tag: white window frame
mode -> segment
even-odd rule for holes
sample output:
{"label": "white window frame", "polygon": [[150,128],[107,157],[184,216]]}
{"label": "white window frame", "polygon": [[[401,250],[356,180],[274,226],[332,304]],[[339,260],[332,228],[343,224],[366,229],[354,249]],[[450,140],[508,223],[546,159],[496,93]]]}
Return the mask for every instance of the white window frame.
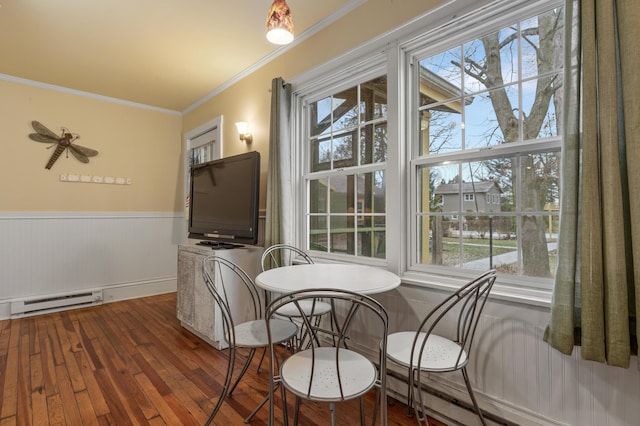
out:
{"label": "white window frame", "polygon": [[[308,154],[298,141],[304,140],[301,117],[304,112],[303,100],[312,101],[381,74],[387,74],[388,93],[386,188],[387,219],[386,228],[387,261],[351,256],[321,255],[319,261],[371,263],[384,266],[400,275],[404,283],[420,286],[454,289],[472,276],[471,272],[449,268],[441,272],[426,271],[413,260],[416,235],[411,232],[411,214],[415,200],[411,196],[416,187],[411,177],[420,163],[412,160],[411,148],[418,135],[417,114],[412,114],[412,93],[408,92],[411,63],[417,51],[431,50],[435,53],[445,45],[454,45],[481,35],[488,31],[564,4],[563,0],[456,0],[444,5],[321,66],[289,80],[293,88],[292,99],[291,152],[295,162],[292,168],[292,189],[295,212],[296,245],[306,246],[306,232],[304,212],[303,185],[304,162]],[[551,299],[551,279],[541,285],[539,279],[501,276],[493,291],[494,297],[548,307]],[[518,152],[524,143],[495,147],[507,154]],[[544,149],[560,149],[562,140],[545,141]],[[474,160],[482,157],[483,153],[470,151],[465,155]],[[374,69],[370,74],[362,71]]]}
{"label": "white window frame", "polygon": [[195,149],[213,142],[213,151],[211,160],[222,158],[223,153],[222,149],[223,127],[223,116],[218,116],[210,120],[189,131],[184,134],[184,160],[185,186],[184,190],[185,210],[185,218],[188,219],[189,210],[190,171],[189,160],[191,156],[191,150]]}
{"label": "white window frame", "polygon": [[[513,1],[497,1],[477,13],[461,18],[434,31],[430,31],[400,46],[405,63],[410,64],[417,62],[419,57],[427,57],[468,41],[527,17],[536,15],[553,7],[562,6],[565,2],[553,0],[542,0],[533,2]],[[418,262],[416,250],[418,233],[411,212],[416,212],[416,200],[411,198],[411,194],[417,194],[417,183],[414,178],[417,168],[430,163],[440,163],[448,160],[449,155],[419,158],[417,154],[418,144],[417,130],[410,132],[407,137],[410,149],[406,151],[407,161],[410,165],[409,180],[410,191],[409,200],[410,210],[407,214],[408,232],[410,239],[406,248],[408,262],[405,266],[408,274],[418,277],[431,274],[467,279],[473,276],[472,272],[441,266],[423,265]],[[506,156],[515,154],[527,149],[530,145],[534,145],[542,151],[549,151],[561,148],[561,136],[548,140],[493,146],[489,149],[473,150],[450,154],[451,159],[457,161],[479,161],[484,158],[494,157],[498,151]],[[529,292],[536,294],[541,291],[550,297],[554,280],[546,278],[501,275],[500,281],[512,287],[516,293]],[[414,98],[408,97],[405,105],[409,129],[420,129],[416,122],[418,115],[411,110],[417,103]],[[412,83],[415,77],[411,72],[410,65],[405,68],[405,75],[401,77],[403,90],[409,93],[416,85]]]}

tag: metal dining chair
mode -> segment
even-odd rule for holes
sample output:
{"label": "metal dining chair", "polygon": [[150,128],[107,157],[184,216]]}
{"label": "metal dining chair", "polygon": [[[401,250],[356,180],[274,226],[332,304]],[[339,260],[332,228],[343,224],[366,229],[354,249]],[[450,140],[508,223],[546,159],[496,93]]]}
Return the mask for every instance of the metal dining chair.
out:
{"label": "metal dining chair", "polygon": [[[284,423],[288,425],[286,394],[285,390],[295,395],[294,424],[298,424],[300,401],[305,400],[328,403],[330,407],[332,425],[336,425],[336,403],[359,398],[361,424],[365,423],[363,396],[371,390],[378,392],[373,417],[374,424],[380,406],[380,425],[387,425],[386,384],[386,356],[388,324],[388,315],[381,304],[369,296],[342,290],[326,288],[298,291],[284,295],[272,301],[266,309],[265,317],[270,338],[270,393],[269,426],[274,424],[274,392],[281,385]],[[312,336],[309,340],[309,347],[290,355],[277,369],[274,346],[277,342],[271,326],[278,317],[278,311],[287,304],[296,308]],[[336,331],[311,326],[309,317],[304,314],[304,304],[318,298],[329,301],[334,305],[339,326]]]}
{"label": "metal dining chair", "polygon": [[[257,348],[266,348],[271,342],[282,343],[290,340],[297,335],[297,326],[290,321],[281,319],[272,321],[270,327],[270,334],[267,333],[266,325],[263,315],[263,302],[259,291],[252,280],[244,270],[229,260],[219,256],[213,255],[205,258],[203,262],[203,276],[206,285],[220,311],[224,337],[228,345],[229,353],[225,378],[222,391],[205,425],[211,424],[226,397],[230,397],[246,371],[252,360]],[[235,371],[236,351],[241,348],[247,348],[248,352],[245,362],[232,385],[232,379]],[[266,398],[249,417],[249,420],[265,402]]]}
{"label": "metal dining chair", "polygon": [[[391,333],[388,338],[387,355],[390,361],[407,368],[408,382],[408,415],[411,416],[411,409],[415,411],[419,425],[428,425],[427,410],[423,393],[423,385],[426,381],[428,373],[437,373],[461,370],[465,384],[476,412],[482,424],[486,423],[471,386],[466,368],[470,360],[475,331],[486,301],[496,279],[496,271],[489,270],[469,282],[448,297],[428,313],[420,323],[416,331],[404,331]],[[451,324],[455,324],[455,337],[449,338],[443,335],[443,326],[451,328]],[[418,398],[414,397],[414,391],[418,391]]]}
{"label": "metal dining chair", "polygon": [[[264,251],[261,261],[262,271],[284,266],[290,266],[299,263],[303,263],[310,264],[314,263],[311,257],[301,249],[287,244],[277,244],[269,247]],[[301,315],[312,318],[311,324],[318,327],[322,316],[331,313],[332,309],[331,304],[318,299],[304,301],[301,305],[302,309],[302,314],[295,306],[285,304],[280,308],[277,314],[283,317],[288,318],[301,324]],[[306,331],[305,327],[299,327],[299,332],[295,342],[298,348],[309,334]]]}

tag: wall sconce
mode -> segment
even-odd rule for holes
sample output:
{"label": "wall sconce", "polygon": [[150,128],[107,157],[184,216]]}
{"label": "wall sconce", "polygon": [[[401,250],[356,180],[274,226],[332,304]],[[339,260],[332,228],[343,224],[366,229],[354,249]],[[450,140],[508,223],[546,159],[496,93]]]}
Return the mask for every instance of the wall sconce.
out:
{"label": "wall sconce", "polygon": [[248,132],[249,123],[247,122],[236,122],[235,124],[237,128],[239,134],[240,140],[246,142],[244,143],[251,144],[252,142],[252,134]]}
{"label": "wall sconce", "polygon": [[266,37],[268,41],[274,44],[283,45],[291,43],[294,38],[294,29],[293,18],[290,9],[285,0],[274,0],[268,12],[266,22]]}

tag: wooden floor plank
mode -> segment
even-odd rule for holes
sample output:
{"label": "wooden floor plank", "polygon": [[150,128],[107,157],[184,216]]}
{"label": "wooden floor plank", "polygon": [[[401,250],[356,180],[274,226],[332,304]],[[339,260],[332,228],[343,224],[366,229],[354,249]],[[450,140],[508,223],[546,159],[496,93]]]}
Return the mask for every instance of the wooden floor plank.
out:
{"label": "wooden floor plank", "polygon": [[47,424],[49,415],[48,415],[46,394],[44,382],[42,360],[42,355],[39,353],[30,356],[30,370],[31,398],[33,417],[33,424],[38,425]]}
{"label": "wooden floor plank", "polygon": [[31,391],[30,387],[31,381],[30,355],[31,345],[31,341],[29,333],[30,325],[33,321],[26,321],[21,324],[20,343],[19,348],[20,352],[18,365],[17,400],[16,417],[22,420],[27,424],[32,424],[32,414]]}
{"label": "wooden floor plank", "polygon": [[17,404],[18,369],[20,353],[19,348],[19,342],[20,338],[19,331],[19,322],[10,326],[10,335],[7,343],[8,347],[7,354],[7,358],[2,376],[4,377],[2,407],[0,411],[0,419],[16,416]]}
{"label": "wooden floor plank", "polygon": [[[176,293],[161,295],[108,304],[96,307],[0,322],[0,425],[157,425],[203,425],[219,396],[226,369],[228,351],[219,351],[181,327],[176,317]],[[258,356],[233,395],[225,400],[214,422],[218,425],[241,425],[243,420],[257,405],[268,392],[268,374],[265,366],[257,373]],[[301,411],[301,424],[308,426],[331,424],[327,405],[304,402]],[[415,419],[406,418],[406,407],[399,402],[389,406],[389,425],[415,425]],[[358,424],[358,410],[355,402],[338,405],[338,424]],[[259,411],[251,424],[257,426],[266,425],[268,414],[266,407]],[[275,413],[277,424],[282,423],[282,412],[278,395]],[[366,396],[366,405],[369,415],[373,406],[373,396]],[[294,398],[288,395],[288,403],[293,404]]]}

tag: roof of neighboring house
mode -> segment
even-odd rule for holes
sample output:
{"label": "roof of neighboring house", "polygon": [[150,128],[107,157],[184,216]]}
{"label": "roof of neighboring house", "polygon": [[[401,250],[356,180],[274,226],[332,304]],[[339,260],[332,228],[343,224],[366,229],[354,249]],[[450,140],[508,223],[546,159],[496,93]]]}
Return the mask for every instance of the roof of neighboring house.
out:
{"label": "roof of neighboring house", "polygon": [[493,188],[497,189],[501,193],[503,192],[499,186],[495,181],[491,180],[490,181],[470,182],[464,182],[460,185],[459,183],[443,184],[436,186],[435,193],[444,195],[448,194],[471,193],[487,193]]}

